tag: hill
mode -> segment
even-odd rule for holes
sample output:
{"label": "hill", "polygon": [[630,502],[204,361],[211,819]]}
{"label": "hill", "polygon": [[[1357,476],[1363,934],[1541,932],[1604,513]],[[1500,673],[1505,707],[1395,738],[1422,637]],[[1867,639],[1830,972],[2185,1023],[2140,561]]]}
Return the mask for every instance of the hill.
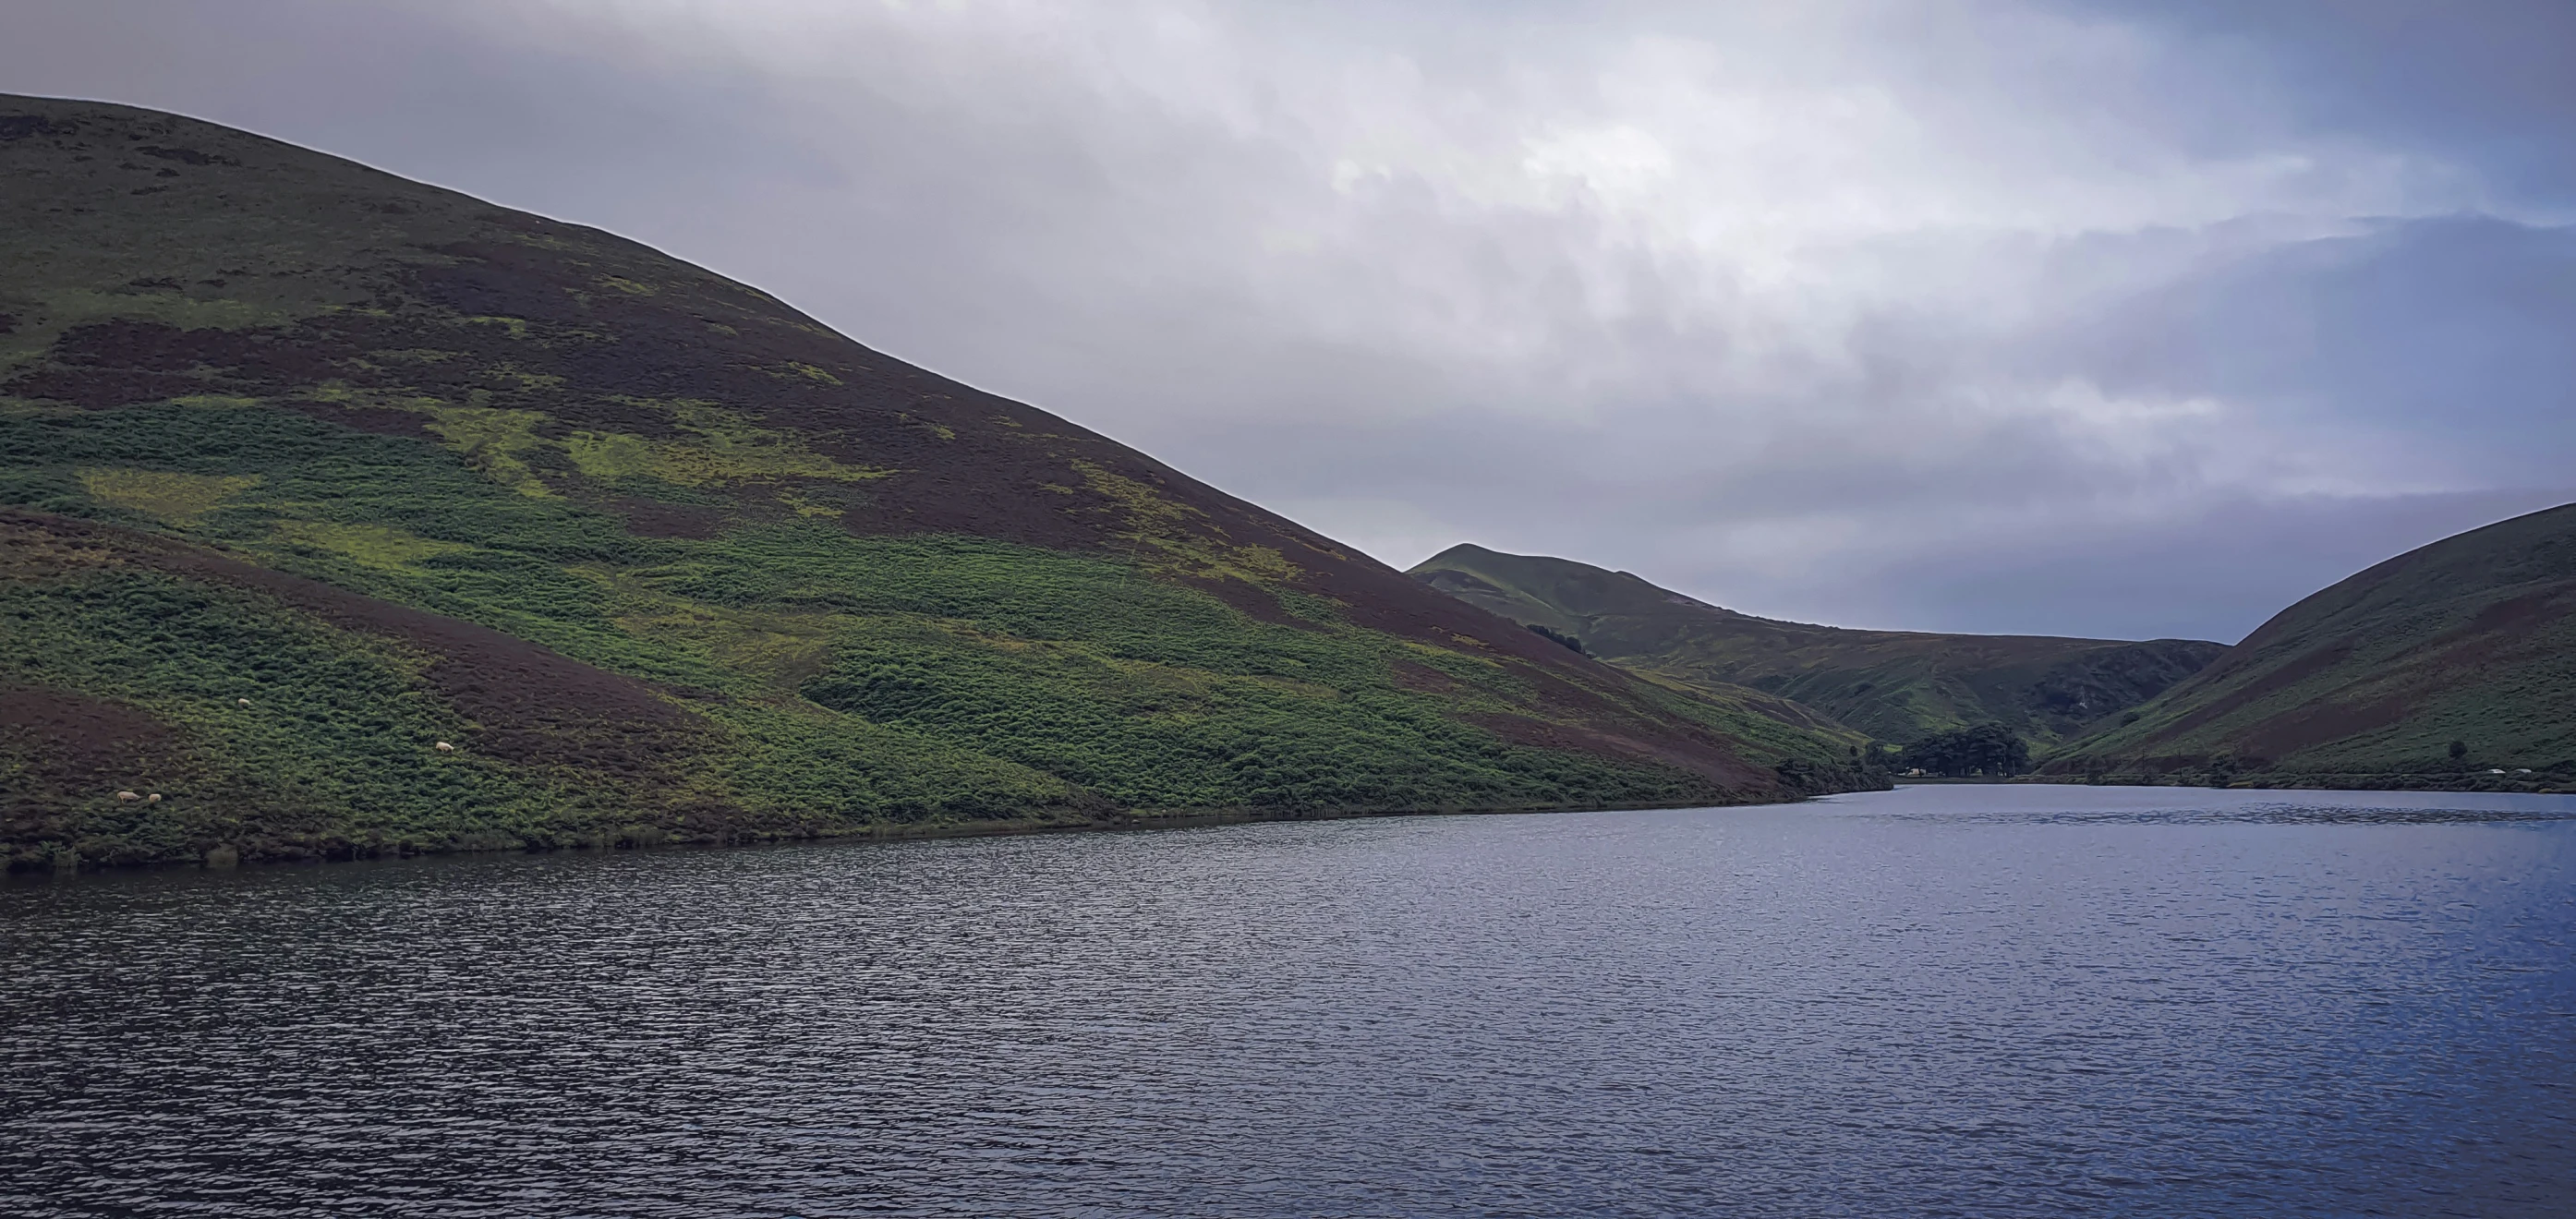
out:
{"label": "hill", "polygon": [[1784,799],[1847,783],[1851,741],[1768,718],[1754,702],[1681,692],[1581,658],[1067,421],[887,358],[752,289],[603,232],[516,212],[229,128],[117,105],[0,97],[0,853],[29,866],[1108,823],[1155,815],[1527,808]]}
{"label": "hill", "polygon": [[2049,758],[2042,773],[2138,780],[2248,781],[2264,785],[2402,786],[2523,785],[2576,782],[2576,505],[2567,505],[2470,531],[2391,559],[2301,601],[2264,624],[2217,663],[2138,710],[2135,722],[2111,725]]}
{"label": "hill", "polygon": [[1512,555],[1460,544],[1412,569],[1414,578],[1495,614],[1575,638],[1594,655],[1639,672],[1703,688],[1743,685],[1793,700],[1872,737],[1900,744],[1984,722],[1998,722],[2040,743],[2052,742],[2147,700],[2226,651],[2222,644],[2187,640],[2123,641],[1858,630],[1761,619],[1698,601],[1633,576],[1558,558]]}

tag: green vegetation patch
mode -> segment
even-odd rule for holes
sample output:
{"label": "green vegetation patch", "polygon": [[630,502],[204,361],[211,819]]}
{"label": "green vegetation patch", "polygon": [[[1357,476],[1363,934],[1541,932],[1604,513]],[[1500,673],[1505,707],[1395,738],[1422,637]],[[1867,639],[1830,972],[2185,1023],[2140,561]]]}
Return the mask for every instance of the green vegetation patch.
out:
{"label": "green vegetation patch", "polygon": [[587,476],[603,479],[642,477],[684,487],[706,487],[805,479],[838,482],[864,482],[885,477],[892,471],[847,465],[811,451],[794,435],[750,424],[740,414],[704,401],[635,402],[668,413],[675,427],[694,436],[686,442],[655,440],[623,433],[575,432],[562,443],[573,466]]}
{"label": "green vegetation patch", "polygon": [[75,471],[83,488],[97,501],[180,525],[190,525],[242,491],[258,485],[263,479],[258,475],[227,476],[109,467],[86,467]]}
{"label": "green vegetation patch", "polygon": [[[427,849],[521,841],[532,825],[563,825],[576,799],[542,777],[477,756],[440,753],[437,741],[464,738],[470,725],[425,692],[418,677],[426,659],[385,641],[312,622],[257,594],[202,586],[157,573],[105,570],[53,582],[0,581],[1,670],[10,684],[74,690],[139,708],[174,729],[182,745],[153,773],[133,773],[110,785],[53,793],[62,812],[20,832],[20,856],[50,855],[55,845],[103,863],[198,858],[220,848],[251,855]],[[141,807],[116,799],[118,789],[162,793],[166,799]],[[18,765],[35,769],[44,759],[20,755]]]}

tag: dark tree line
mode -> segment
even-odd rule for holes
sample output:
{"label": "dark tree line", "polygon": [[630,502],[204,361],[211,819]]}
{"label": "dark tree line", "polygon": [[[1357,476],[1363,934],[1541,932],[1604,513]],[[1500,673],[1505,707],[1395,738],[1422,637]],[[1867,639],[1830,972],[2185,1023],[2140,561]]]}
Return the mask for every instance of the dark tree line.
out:
{"label": "dark tree line", "polygon": [[1977,776],[2002,777],[2021,774],[2029,769],[2030,753],[2028,744],[2001,723],[1986,723],[1925,738],[1906,747],[1899,765],[1949,777]]}
{"label": "dark tree line", "polygon": [[1531,623],[1525,624],[1530,631],[1551,640],[1580,654],[1585,654],[1585,648],[1579,639],[1569,634],[1559,632],[1541,624]]}

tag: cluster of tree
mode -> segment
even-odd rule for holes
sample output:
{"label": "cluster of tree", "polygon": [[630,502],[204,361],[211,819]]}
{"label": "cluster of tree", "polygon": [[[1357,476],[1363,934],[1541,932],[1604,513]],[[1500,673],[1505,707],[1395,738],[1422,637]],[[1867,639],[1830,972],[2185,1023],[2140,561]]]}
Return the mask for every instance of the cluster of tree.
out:
{"label": "cluster of tree", "polygon": [[1551,640],[1580,654],[1585,654],[1585,648],[1579,639],[1571,635],[1557,631],[1541,624],[1532,623],[1525,624],[1530,631]]}
{"label": "cluster of tree", "polygon": [[1895,747],[1873,740],[1866,746],[1850,746],[1847,760],[1820,763],[1796,757],[1786,758],[1774,767],[1784,787],[1802,795],[1851,790],[1887,790],[1893,786],[1894,776],[1888,764]]}
{"label": "cluster of tree", "polygon": [[1899,765],[1949,777],[2003,777],[2021,774],[2030,768],[2029,744],[2001,723],[1986,723],[1921,739],[1905,747]]}

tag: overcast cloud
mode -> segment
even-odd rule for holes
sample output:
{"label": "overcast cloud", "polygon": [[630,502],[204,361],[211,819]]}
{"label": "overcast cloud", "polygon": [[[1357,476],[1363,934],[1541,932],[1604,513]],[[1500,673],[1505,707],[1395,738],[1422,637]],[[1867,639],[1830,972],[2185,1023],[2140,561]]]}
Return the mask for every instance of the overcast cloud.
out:
{"label": "overcast cloud", "polygon": [[1073,418],[1402,566],[1458,540],[1600,562],[1747,612],[1860,626],[2235,639],[2284,604],[2371,562],[2454,531],[2576,496],[2576,92],[2557,57],[2576,42],[2576,10],[2562,4],[1650,3],[824,3],[819,0],[467,0],[355,6],[318,0],[20,0],[0,17],[0,89],[132,101],[236,124],[517,206],[616,230],[766,288],[874,347]]}

